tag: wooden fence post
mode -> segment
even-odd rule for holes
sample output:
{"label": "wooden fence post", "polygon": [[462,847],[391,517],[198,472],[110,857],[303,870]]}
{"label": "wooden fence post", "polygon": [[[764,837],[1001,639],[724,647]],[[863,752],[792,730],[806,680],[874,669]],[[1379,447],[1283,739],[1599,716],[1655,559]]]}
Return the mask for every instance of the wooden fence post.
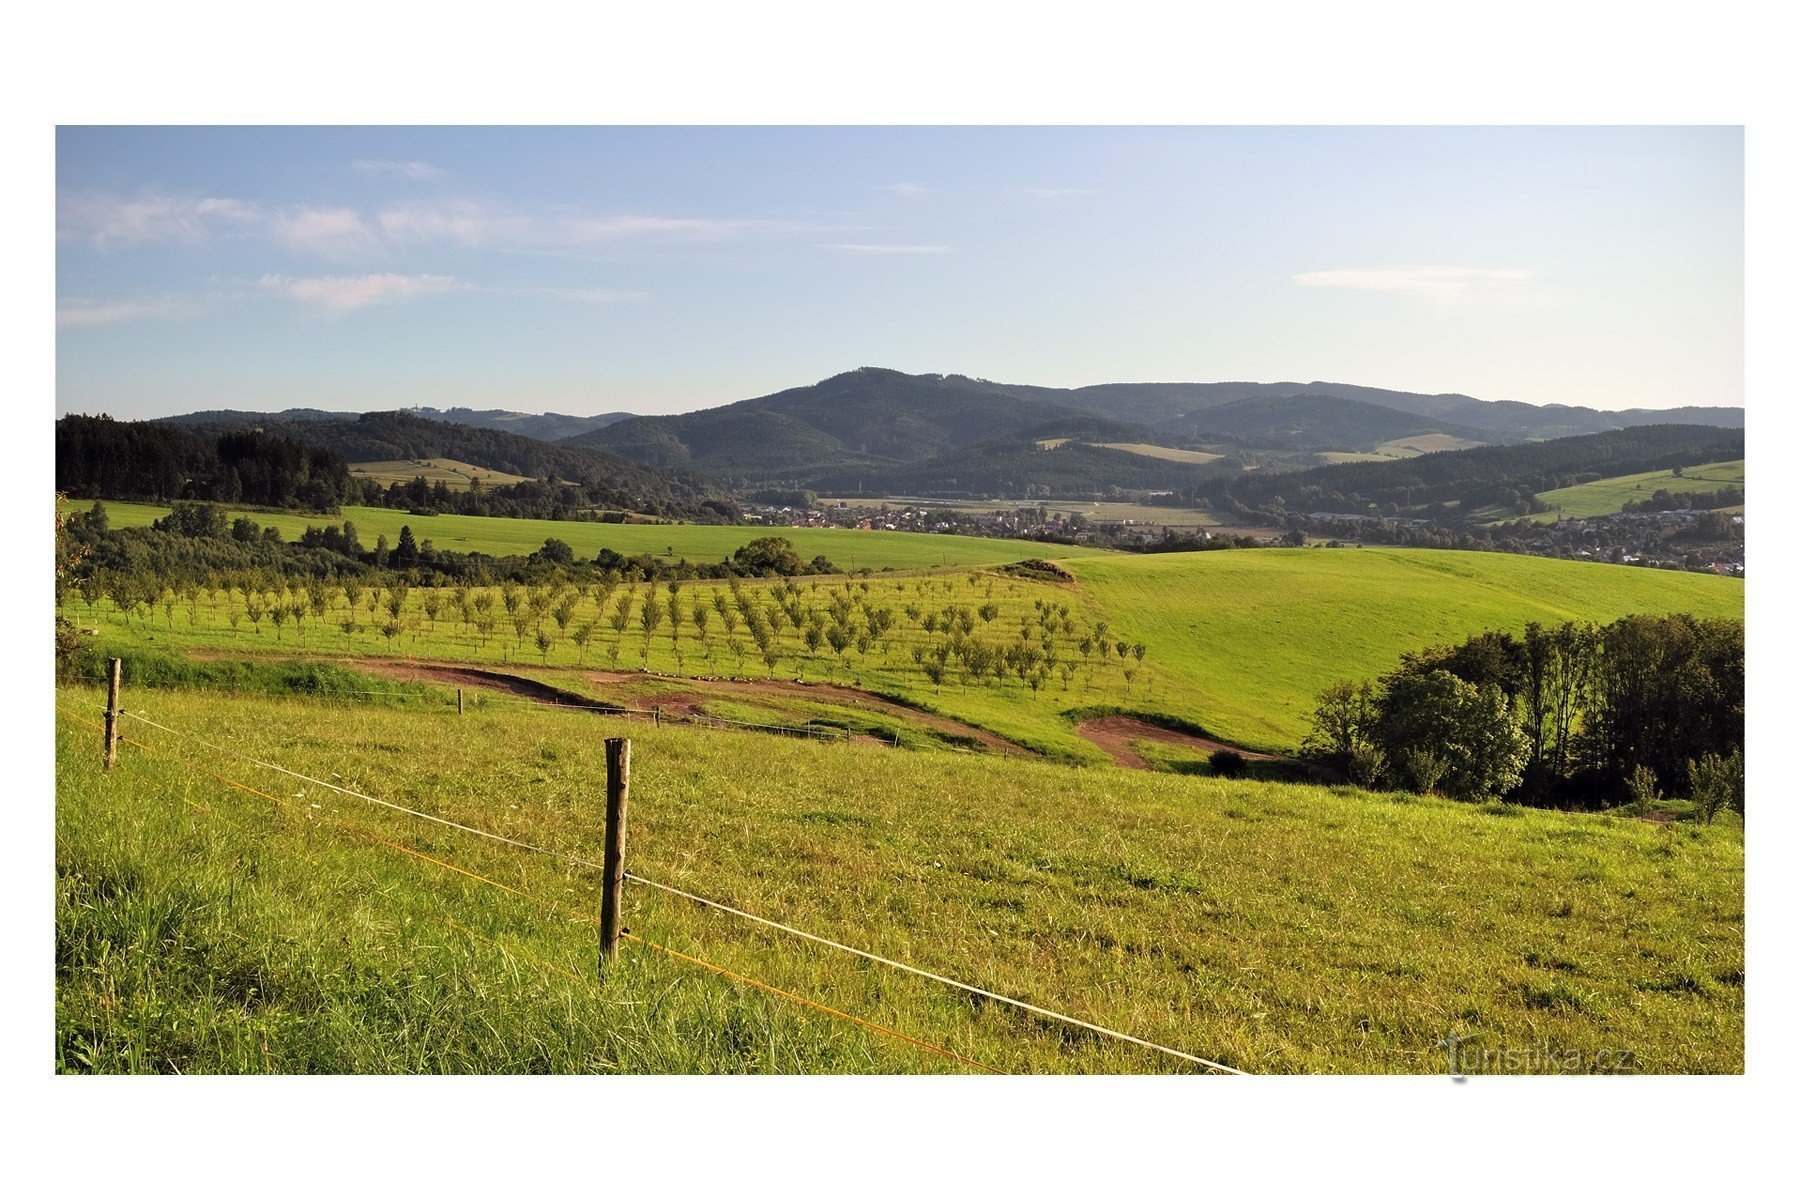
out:
{"label": "wooden fence post", "polygon": [[601,971],[616,952],[620,936],[621,903],[624,874],[623,858],[630,769],[630,739],[614,737],[605,739],[606,797],[603,858],[603,878],[600,957]]}
{"label": "wooden fence post", "polygon": [[463,715],[464,709],[464,703],[463,688],[459,687],[457,690],[457,712],[459,716]]}
{"label": "wooden fence post", "polygon": [[662,712],[660,705],[653,708],[653,725],[660,728]]}
{"label": "wooden fence post", "polygon": [[122,660],[112,657],[109,661],[109,677],[108,696],[105,714],[105,733],[104,766],[109,772],[115,764],[122,679]]}

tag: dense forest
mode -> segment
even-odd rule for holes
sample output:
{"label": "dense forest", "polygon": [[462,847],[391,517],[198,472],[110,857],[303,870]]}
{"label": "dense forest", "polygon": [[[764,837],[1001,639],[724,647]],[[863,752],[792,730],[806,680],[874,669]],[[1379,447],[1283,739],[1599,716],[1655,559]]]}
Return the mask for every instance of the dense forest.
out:
{"label": "dense forest", "polygon": [[[219,420],[187,419],[127,423],[106,417],[70,416],[58,420],[56,445],[58,490],[85,498],[165,502],[188,499],[330,513],[347,503],[488,516],[601,519],[629,512],[706,521],[729,521],[739,516],[735,503],[718,485],[686,472],[658,472],[598,451],[554,445],[502,431],[461,426],[399,413],[373,413],[357,418],[318,416],[245,423],[232,413]],[[347,462],[440,458],[449,458],[525,478],[513,485],[464,489],[413,483],[384,485],[351,477]]]}
{"label": "dense forest", "polygon": [[334,513],[342,503],[360,500],[361,486],[351,479],[345,458],[331,451],[253,430],[232,430],[209,437],[179,427],[141,422],[119,422],[108,417],[66,416],[56,424],[56,487],[59,492],[89,497],[164,503],[184,499]]}

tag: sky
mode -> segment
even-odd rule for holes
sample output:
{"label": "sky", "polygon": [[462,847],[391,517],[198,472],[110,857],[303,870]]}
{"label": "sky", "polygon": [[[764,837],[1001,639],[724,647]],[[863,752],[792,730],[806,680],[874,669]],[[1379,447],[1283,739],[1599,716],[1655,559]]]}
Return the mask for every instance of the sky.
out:
{"label": "sky", "polygon": [[1744,143],[1740,128],[833,127],[59,128],[56,170],[57,410],[140,418],[208,408],[364,410],[419,405],[576,413],[685,411],[770,393],[866,365],[1052,386],[1144,381],[1311,380],[1605,408],[1743,404]]}

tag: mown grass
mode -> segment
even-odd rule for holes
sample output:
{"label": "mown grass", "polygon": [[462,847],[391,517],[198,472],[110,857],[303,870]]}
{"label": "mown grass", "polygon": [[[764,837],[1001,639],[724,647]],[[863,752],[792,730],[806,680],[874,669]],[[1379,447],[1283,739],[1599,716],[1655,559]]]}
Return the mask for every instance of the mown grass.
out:
{"label": "mown grass", "polygon": [[1306,734],[1318,691],[1335,682],[1371,677],[1395,668],[1402,653],[1455,642],[1486,629],[1520,631],[1529,622],[1606,621],[1631,613],[1684,611],[1707,617],[1744,617],[1743,581],[1695,574],[1487,553],[1399,549],[1271,549],[1144,556],[1069,563],[1100,611],[1111,615],[1120,636],[1149,646],[1146,666],[1156,708],[1204,727],[1216,735],[1260,749],[1292,747]]}
{"label": "mown grass", "polygon": [[1538,499],[1555,507],[1555,511],[1532,515],[1532,521],[1547,523],[1562,518],[1578,518],[1602,516],[1621,512],[1625,504],[1646,500],[1660,489],[1676,494],[1717,491],[1729,487],[1743,488],[1745,484],[1745,461],[1741,459],[1685,468],[1679,478],[1669,470],[1619,476],[1539,493]]}
{"label": "mown grass", "polygon": [[[220,744],[472,825],[596,858],[603,734],[634,738],[630,868],[838,939],[1253,1071],[1439,1071],[1443,1036],[1476,1034],[1484,1051],[1545,1049],[1532,1069],[1581,1070],[1608,1064],[1646,1072],[1740,1072],[1743,1065],[1743,849],[1741,829],[1684,827],[1306,787],[1102,771],[623,723],[582,713],[497,710],[474,714],[132,689],[127,707]],[[593,982],[594,930],[569,916],[597,910],[592,875],[399,815],[207,751],[128,719],[126,733],[265,791],[257,796],[128,745],[110,776],[98,770],[98,732],[76,719],[101,703],[92,689],[58,691],[56,1063],[61,1071],[927,1071],[956,1064],[631,945],[603,984]],[[626,921],[633,932],[1011,1071],[1164,1071],[1180,1064],[1065,1030],[631,886]],[[560,914],[342,829],[340,821],[566,907]]]}
{"label": "mown grass", "polygon": [[[669,524],[624,524],[450,515],[414,516],[403,510],[348,506],[336,517],[259,511],[246,513],[261,526],[277,528],[285,540],[296,540],[307,528],[352,521],[364,546],[373,548],[379,535],[395,546],[402,525],[410,527],[417,542],[431,541],[437,550],[523,556],[541,548],[548,537],[566,541],[580,558],[592,559],[603,547],[627,556],[646,554],[671,561],[718,562],[758,536],[777,535],[790,539],[805,560],[822,554],[843,571],[920,569],[1010,563],[1053,549],[1058,558],[1102,556],[1112,552],[1089,547],[1044,547],[1019,541],[954,535],[841,529]],[[168,513],[166,506],[104,501],[112,525],[122,528],[145,526]],[[86,510],[92,501],[69,500],[64,509]]]}

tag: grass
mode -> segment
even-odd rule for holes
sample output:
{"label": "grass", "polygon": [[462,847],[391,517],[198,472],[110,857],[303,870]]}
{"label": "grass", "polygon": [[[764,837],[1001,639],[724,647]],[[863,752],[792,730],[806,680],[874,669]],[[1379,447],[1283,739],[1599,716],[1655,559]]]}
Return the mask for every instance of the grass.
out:
{"label": "grass", "polygon": [[[1524,1070],[1592,1070],[1609,1063],[1646,1073],[1743,1070],[1743,846],[1741,826],[1685,827],[1297,786],[1107,771],[623,723],[579,713],[499,710],[467,715],[326,701],[130,690],[127,707],[232,748],[520,840],[596,858],[600,734],[634,738],[630,869],[843,941],[1256,1072],[1430,1072],[1442,1070],[1441,1037],[1474,1034],[1482,1052],[1525,1051]],[[594,980],[593,877],[209,753],[204,766],[266,793],[238,791],[193,767],[127,745],[111,775],[98,770],[97,691],[58,691],[56,1062],[62,1072],[911,1072],[961,1069],[950,1061],[630,944],[603,983]],[[1140,1072],[1182,1069],[1170,1059],[1083,1035],[631,886],[625,924],[639,935],[1012,1072]],[[371,839],[387,840],[565,907],[561,914]],[[130,737],[191,758],[182,740],[128,719]]]}
{"label": "grass", "polygon": [[[742,624],[727,635],[712,598],[730,595],[724,585],[695,583],[683,587],[684,621],[679,650],[667,620],[646,640],[638,619],[648,589],[639,585],[622,635],[609,623],[626,589],[609,596],[603,617],[592,593],[577,596],[567,629],[596,624],[586,653],[550,618],[535,619],[552,643],[542,654],[530,624],[521,639],[493,588],[488,635],[462,620],[450,591],[437,591],[438,618],[424,612],[431,590],[413,588],[390,638],[383,596],[365,592],[351,633],[342,632],[348,597],[334,594],[324,615],[284,629],[247,620],[243,598],[233,593],[170,602],[126,619],[104,598],[91,609],[71,594],[64,614],[115,644],[182,651],[401,657],[565,670],[560,686],[592,692],[578,668],[646,669],[660,674],[825,679],[892,696],[1000,734],[1046,755],[1095,764],[1106,758],[1076,733],[1068,713],[1089,708],[1168,715],[1257,750],[1291,750],[1307,732],[1315,696],[1331,683],[1377,675],[1393,668],[1403,653],[1454,642],[1485,629],[1521,630],[1527,622],[1606,621],[1628,613],[1681,611],[1742,618],[1742,580],[1470,551],[1271,549],[1096,558],[1072,561],[1077,584],[1030,581],[988,572],[802,581],[796,596],[803,612],[825,614],[834,603],[848,603],[853,621],[885,607],[895,624],[870,650],[808,649],[792,624],[776,631],[778,662],[772,670],[759,657]],[[944,640],[924,626],[951,605],[974,612],[989,603],[995,616],[973,622],[973,639],[998,646],[1016,642],[1022,620],[1037,631],[1040,604],[1069,612],[1053,638],[1060,662],[1034,691],[1019,675],[970,683],[955,669],[936,687],[911,655]],[[1081,653],[1077,644],[1104,623],[1108,642],[1144,643],[1144,663]],[[745,602],[768,611],[774,600],[770,584],[745,584]],[[708,607],[709,635],[702,643],[690,614],[695,603]]]}
{"label": "grass", "polygon": [[485,486],[505,486],[525,481],[525,477],[505,473],[446,458],[415,460],[387,460],[350,463],[350,474],[385,484],[398,483],[407,484],[422,476],[428,484],[441,482],[458,490],[466,490],[471,480],[478,480]]}
{"label": "grass", "polygon": [[1659,489],[1676,494],[1717,491],[1727,487],[1743,488],[1745,484],[1745,463],[1740,459],[1685,468],[1679,477],[1667,470],[1619,476],[1540,493],[1537,497],[1557,510],[1533,515],[1532,521],[1547,523],[1563,518],[1597,517],[1621,512],[1626,504],[1649,499]]}
{"label": "grass", "polygon": [[1224,456],[1217,453],[1173,448],[1143,443],[1094,443],[1098,446],[1162,460],[1198,464],[1213,462]]}
{"label": "grass", "polygon": [[1744,592],[1741,581],[1692,574],[1498,554],[1400,549],[1270,549],[1147,556],[1069,564],[1100,610],[1111,615],[1122,637],[1144,642],[1158,709],[1203,726],[1215,735],[1261,749],[1289,748],[1306,734],[1316,693],[1336,681],[1369,677],[1393,669],[1402,653],[1454,642],[1489,628],[1519,631],[1531,620],[1554,625],[1570,620],[1605,621],[1633,612],[1689,611],[1698,615],[1743,618]]}
{"label": "grass", "polygon": [[[1026,542],[952,535],[820,528],[778,528],[668,524],[622,524],[448,515],[419,517],[398,509],[346,507],[338,517],[256,511],[248,514],[260,525],[277,527],[285,540],[294,540],[308,527],[353,521],[363,543],[372,548],[378,536],[385,535],[390,546],[397,543],[400,527],[409,525],[420,544],[429,540],[440,550],[522,556],[541,548],[546,538],[555,537],[569,543],[579,557],[591,558],[604,547],[625,555],[648,554],[662,558],[717,562],[756,537],[774,534],[790,539],[805,559],[823,554],[842,570],[899,570],[1009,563],[1053,551],[1059,559],[1109,554],[1091,547],[1046,547]],[[167,513],[167,507],[119,502],[104,502],[114,527],[146,526]],[[92,501],[72,500],[64,507],[86,509]]]}
{"label": "grass", "polygon": [[1443,433],[1429,433],[1390,440],[1376,447],[1376,453],[1396,457],[1404,457],[1428,453],[1474,448],[1486,444],[1481,442]]}

